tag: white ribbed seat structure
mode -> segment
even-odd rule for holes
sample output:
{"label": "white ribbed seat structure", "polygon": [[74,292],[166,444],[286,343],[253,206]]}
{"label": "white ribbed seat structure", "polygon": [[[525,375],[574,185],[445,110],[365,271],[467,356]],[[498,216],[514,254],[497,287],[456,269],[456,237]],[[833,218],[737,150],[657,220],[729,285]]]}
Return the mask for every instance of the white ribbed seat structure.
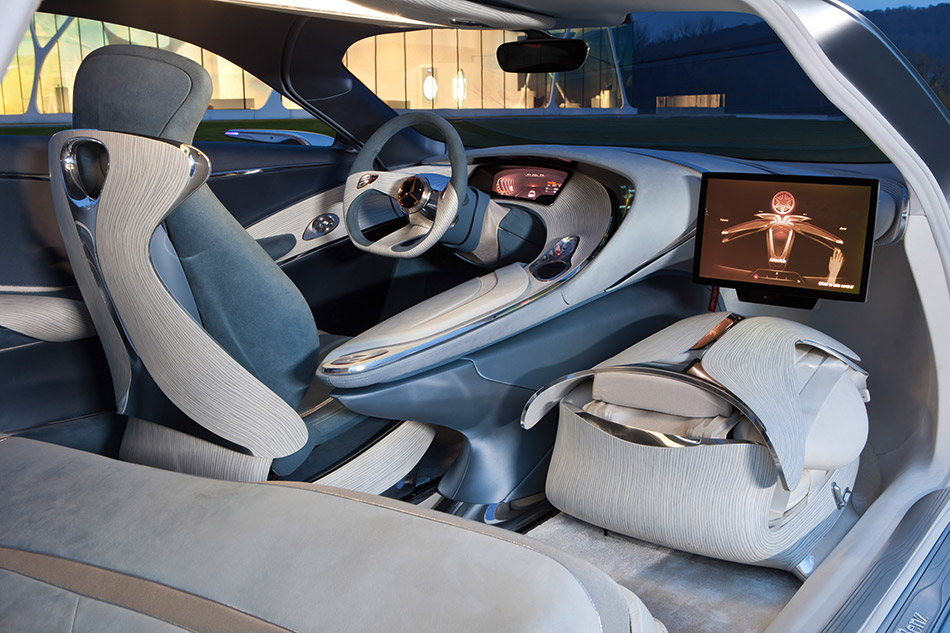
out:
{"label": "white ribbed seat structure", "polygon": [[539,392],[524,412],[524,426],[532,426],[550,408],[558,406],[558,433],[546,486],[550,502],[566,513],[614,532],[680,550],[732,561],[792,570],[805,560],[841,514],[857,474],[859,457],[867,438],[866,374],[854,364],[855,354],[836,341],[791,321],[766,317],[743,319],[723,313],[686,319],[632,347],[590,371],[574,375]]}

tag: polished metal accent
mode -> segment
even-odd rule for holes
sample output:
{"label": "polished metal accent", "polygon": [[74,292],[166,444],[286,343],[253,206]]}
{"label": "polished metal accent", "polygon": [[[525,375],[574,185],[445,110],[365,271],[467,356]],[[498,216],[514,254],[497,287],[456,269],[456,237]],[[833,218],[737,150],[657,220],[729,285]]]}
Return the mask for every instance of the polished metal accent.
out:
{"label": "polished metal accent", "polygon": [[838,510],[844,509],[849,502],[852,496],[852,492],[851,489],[846,487],[843,492],[836,482],[831,482],[831,490]]}
{"label": "polished metal accent", "polygon": [[377,180],[379,176],[376,174],[364,174],[359,180],[357,184],[357,189],[361,189]]}
{"label": "polished metal accent", "polygon": [[433,191],[429,182],[425,177],[416,175],[408,178],[401,184],[397,192],[396,198],[401,208],[408,214],[414,213],[424,208],[429,204]]}
{"label": "polished metal accent", "polygon": [[337,228],[340,222],[339,216],[334,213],[325,213],[316,217],[305,230],[302,236],[302,240],[311,240],[328,234]]}
{"label": "polished metal accent", "polygon": [[690,349],[690,351],[697,351],[710,345],[721,338],[726,332],[743,318],[730,312],[715,326],[695,344]]}
{"label": "polished metal accent", "polygon": [[559,240],[529,266],[529,272],[540,281],[549,281],[557,278],[570,269],[571,259],[577,248],[580,238],[576,236],[568,236]]}
{"label": "polished metal accent", "polygon": [[300,413],[301,418],[306,418],[332,403],[336,402],[335,398],[329,397],[321,402],[306,410]]}
{"label": "polished metal accent", "polygon": [[[81,175],[80,168],[76,154],[80,146],[87,144],[97,145],[106,155],[108,160],[108,152],[102,142],[94,139],[82,137],[76,137],[64,143],[61,154],[61,164],[63,180],[66,193],[72,203],[79,207],[89,207],[97,202],[99,196],[93,197],[87,192]],[[108,171],[108,163],[105,171]]]}
{"label": "polished metal accent", "polygon": [[752,442],[745,440],[691,437],[675,435],[641,428],[628,426],[608,420],[592,414],[568,402],[561,402],[570,412],[609,435],[631,443],[647,446],[666,448],[691,447],[730,444],[751,444]]}
{"label": "polished metal accent", "polygon": [[792,571],[794,575],[804,582],[814,571],[816,567],[815,557],[813,555],[809,555],[795,566]]}
{"label": "polished metal accent", "polygon": [[492,525],[513,531],[518,530],[551,512],[553,508],[544,493],[537,494],[505,502],[484,504],[459,501],[448,498],[436,493],[434,499],[428,499],[424,502],[432,509],[448,514],[488,525]]}
{"label": "polished metal accent", "polygon": [[273,144],[292,144],[304,146],[323,147],[331,147],[335,141],[334,137],[320,133],[292,130],[248,129],[232,129],[225,132],[225,136],[241,140]]}
{"label": "polished metal accent", "polygon": [[27,180],[44,181],[49,182],[51,177],[47,174],[30,174],[6,172],[0,172],[0,179]]}
{"label": "polished metal accent", "polygon": [[277,171],[299,166],[295,165],[293,166],[280,166],[264,168],[251,168],[227,171],[214,172],[208,177],[215,179],[239,176],[257,175],[269,171]]}
{"label": "polished metal accent", "polygon": [[332,365],[351,365],[379,357],[384,355],[389,351],[386,349],[378,349],[376,350],[371,350],[349,354],[333,360]]}
{"label": "polished metal accent", "polygon": [[[369,350],[347,355],[340,358],[325,362],[320,369],[327,374],[341,374],[354,373],[363,371],[368,368],[363,362],[378,359],[389,354],[389,349],[371,349]],[[397,358],[400,357],[397,353],[393,355]]]}
{"label": "polished metal accent", "polygon": [[78,290],[78,286],[31,286],[9,285],[0,285],[0,294],[25,294],[48,293]]}

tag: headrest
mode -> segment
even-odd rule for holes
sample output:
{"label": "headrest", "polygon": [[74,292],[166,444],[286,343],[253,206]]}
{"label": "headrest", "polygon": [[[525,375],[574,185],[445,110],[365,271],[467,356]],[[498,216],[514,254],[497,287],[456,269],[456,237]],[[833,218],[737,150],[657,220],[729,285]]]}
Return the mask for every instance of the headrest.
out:
{"label": "headrest", "polygon": [[95,50],[84,59],[77,73],[74,86],[73,127],[77,129],[98,129],[161,138],[187,144],[192,144],[195,131],[209,104],[212,92],[211,78],[201,65],[181,56],[164,50],[130,45],[112,45]]}

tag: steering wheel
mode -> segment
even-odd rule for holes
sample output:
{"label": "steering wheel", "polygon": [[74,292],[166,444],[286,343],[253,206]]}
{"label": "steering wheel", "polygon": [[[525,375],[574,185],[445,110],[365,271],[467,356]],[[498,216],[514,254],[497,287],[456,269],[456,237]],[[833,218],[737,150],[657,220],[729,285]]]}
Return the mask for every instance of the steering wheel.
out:
{"label": "steering wheel", "polygon": [[[345,184],[343,200],[343,223],[348,236],[357,248],[375,254],[398,258],[417,257],[435,245],[443,236],[456,218],[461,196],[467,195],[467,163],[464,146],[458,133],[444,118],[429,112],[421,111],[406,113],[393,118],[376,130],[363,147],[354,162]],[[420,124],[428,124],[438,129],[447,145],[451,169],[451,181],[441,193],[432,189],[424,176],[398,171],[378,171],[373,169],[375,160],[385,143],[402,130]],[[374,241],[368,240],[361,231],[358,220],[360,207],[371,192],[379,192],[392,197],[408,218],[408,224]]]}

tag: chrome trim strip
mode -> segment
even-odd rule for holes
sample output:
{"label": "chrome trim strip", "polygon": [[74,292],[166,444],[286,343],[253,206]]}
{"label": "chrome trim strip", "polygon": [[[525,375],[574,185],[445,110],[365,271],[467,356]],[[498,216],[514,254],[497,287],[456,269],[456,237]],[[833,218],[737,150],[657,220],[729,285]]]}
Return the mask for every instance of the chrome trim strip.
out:
{"label": "chrome trim strip", "polygon": [[308,409],[300,413],[301,418],[305,418],[315,413],[319,410],[335,401],[335,398],[330,397]]}
{"label": "chrome trim strip", "polygon": [[[879,185],[881,190],[886,192],[891,195],[899,195],[901,199],[898,210],[898,216],[896,224],[888,229],[881,238],[881,245],[886,245],[900,242],[905,236],[909,219],[910,211],[910,197],[908,187],[892,180],[879,179]],[[894,192],[890,191],[891,186],[899,190],[899,192]]]}
{"label": "chrome trim strip", "polygon": [[70,290],[78,290],[78,286],[28,286],[6,285],[0,285],[0,294],[12,293],[13,294],[32,294],[58,292]]}
{"label": "chrome trim strip", "polygon": [[706,438],[681,436],[635,427],[626,426],[600,417],[583,410],[568,402],[561,402],[569,411],[588,423],[618,439],[641,445],[663,448],[686,448],[698,446],[705,446],[731,444],[750,444],[754,443],[746,440]]}
{"label": "chrome trim strip", "polygon": [[215,179],[239,176],[245,176],[289,170],[329,166],[331,166],[331,163],[305,163],[301,164],[279,165],[270,166],[253,167],[213,172],[210,174],[209,179]]}
{"label": "chrome trim strip", "polygon": [[[214,179],[238,176],[254,175],[294,169],[330,166],[330,163],[306,163],[304,164],[278,165],[274,166],[254,167],[213,172],[210,174],[209,179]],[[25,174],[9,172],[0,172],[0,179],[27,180],[31,180],[48,182],[51,177],[47,174]]]}
{"label": "chrome trim strip", "polygon": [[231,129],[225,132],[226,136],[241,140],[261,143],[276,144],[292,141],[300,146],[329,147],[334,144],[334,137],[324,134],[299,130],[255,129]]}
{"label": "chrome trim strip", "polygon": [[213,172],[209,175],[209,179],[216,178],[222,178],[234,176],[242,176],[258,174],[263,172],[263,168],[248,168],[246,169],[229,171]]}
{"label": "chrome trim strip", "polygon": [[0,179],[27,180],[43,181],[47,182],[51,180],[49,174],[28,174],[8,172],[0,172]]}

